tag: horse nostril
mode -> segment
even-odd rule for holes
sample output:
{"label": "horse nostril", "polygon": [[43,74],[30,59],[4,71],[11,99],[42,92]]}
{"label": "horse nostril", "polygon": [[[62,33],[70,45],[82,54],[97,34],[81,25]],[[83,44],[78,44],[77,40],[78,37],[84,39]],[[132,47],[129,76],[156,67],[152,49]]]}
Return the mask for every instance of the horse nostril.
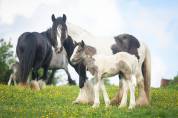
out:
{"label": "horse nostril", "polygon": [[62,46],[60,49],[60,53],[63,49],[63,48]]}
{"label": "horse nostril", "polygon": [[56,48],[55,51],[58,55],[61,51],[62,53],[63,47],[60,48]]}

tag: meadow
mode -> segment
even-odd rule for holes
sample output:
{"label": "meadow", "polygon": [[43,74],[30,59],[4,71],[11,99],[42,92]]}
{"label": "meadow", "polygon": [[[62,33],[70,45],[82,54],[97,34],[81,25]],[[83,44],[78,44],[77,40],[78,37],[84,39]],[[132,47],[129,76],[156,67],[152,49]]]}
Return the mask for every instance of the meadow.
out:
{"label": "meadow", "polygon": [[[132,110],[127,109],[129,108],[124,108],[120,109],[116,106],[112,106],[106,109],[102,98],[100,107],[95,109],[91,108],[91,105],[83,104],[72,104],[72,102],[77,96],[80,89],[76,86],[70,86],[66,85],[57,87],[58,86],[48,86],[44,89],[40,91],[33,91],[29,89],[24,89],[14,86],[0,85],[0,118],[8,118],[17,117],[15,118],[25,117],[30,118],[28,117],[38,118],[36,117],[45,118],[51,118],[55,117],[62,118],[90,118],[111,118],[109,117],[116,118],[172,118],[178,118],[178,89],[174,88],[151,88],[151,102],[150,106],[144,107],[137,107]],[[115,95],[115,94],[119,87],[113,86],[107,86],[107,90],[109,94],[110,98]]]}

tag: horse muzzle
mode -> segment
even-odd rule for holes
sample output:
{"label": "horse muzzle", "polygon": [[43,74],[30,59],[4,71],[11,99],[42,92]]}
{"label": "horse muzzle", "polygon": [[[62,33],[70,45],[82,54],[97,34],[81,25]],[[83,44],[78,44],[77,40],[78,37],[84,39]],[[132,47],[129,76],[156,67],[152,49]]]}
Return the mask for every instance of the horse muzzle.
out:
{"label": "horse muzzle", "polygon": [[59,47],[55,48],[56,55],[57,54],[58,54],[62,52],[63,51],[63,47],[60,48]]}
{"label": "horse muzzle", "polygon": [[70,62],[74,65],[78,64],[79,62],[80,64],[80,60],[72,59],[70,59]]}

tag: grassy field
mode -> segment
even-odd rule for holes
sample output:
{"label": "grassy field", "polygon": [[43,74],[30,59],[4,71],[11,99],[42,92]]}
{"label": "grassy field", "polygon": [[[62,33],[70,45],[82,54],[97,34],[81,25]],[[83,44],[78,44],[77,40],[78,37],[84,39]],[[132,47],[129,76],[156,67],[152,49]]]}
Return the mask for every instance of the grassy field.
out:
{"label": "grassy field", "polygon": [[[116,105],[105,109],[103,100],[101,100],[101,104],[99,108],[95,109],[91,108],[91,105],[72,105],[72,101],[77,97],[79,89],[77,86],[71,86],[49,87],[37,92],[27,89],[24,90],[20,88],[13,86],[9,87],[5,85],[0,85],[0,118],[17,117],[17,118],[22,117],[35,117],[33,118],[39,117],[44,118],[53,117],[57,117],[64,118],[62,117],[70,118],[77,117],[83,118],[88,117],[111,118],[109,117],[125,118],[161,118],[178,118],[178,90],[169,88],[165,89],[151,89],[151,105],[147,107],[138,107],[133,110],[129,110],[126,108],[119,109]],[[117,87],[111,86],[107,86],[108,92],[111,98],[117,92]]]}

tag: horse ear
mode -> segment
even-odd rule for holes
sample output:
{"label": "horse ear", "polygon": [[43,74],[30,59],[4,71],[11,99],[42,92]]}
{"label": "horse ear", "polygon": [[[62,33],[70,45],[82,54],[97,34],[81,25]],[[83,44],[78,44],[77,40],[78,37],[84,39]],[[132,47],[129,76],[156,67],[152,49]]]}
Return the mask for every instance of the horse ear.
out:
{"label": "horse ear", "polygon": [[63,21],[66,23],[67,18],[65,14],[63,14]]}
{"label": "horse ear", "polygon": [[81,47],[84,47],[85,45],[84,41],[82,39],[81,43]]}
{"label": "horse ear", "polygon": [[53,22],[56,20],[54,19],[56,19],[54,14],[53,13],[51,17]]}

